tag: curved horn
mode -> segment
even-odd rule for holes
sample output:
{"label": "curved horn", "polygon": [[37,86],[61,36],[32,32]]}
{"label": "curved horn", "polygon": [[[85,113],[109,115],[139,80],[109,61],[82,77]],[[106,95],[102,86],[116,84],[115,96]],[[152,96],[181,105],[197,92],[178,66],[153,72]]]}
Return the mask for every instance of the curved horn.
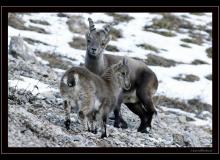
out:
{"label": "curved horn", "polygon": [[111,24],[107,24],[103,27],[105,32],[105,33],[109,33],[111,29]]}
{"label": "curved horn", "polygon": [[88,18],[89,24],[89,29],[91,33],[93,31],[97,29],[94,27],[94,24],[91,18]]}

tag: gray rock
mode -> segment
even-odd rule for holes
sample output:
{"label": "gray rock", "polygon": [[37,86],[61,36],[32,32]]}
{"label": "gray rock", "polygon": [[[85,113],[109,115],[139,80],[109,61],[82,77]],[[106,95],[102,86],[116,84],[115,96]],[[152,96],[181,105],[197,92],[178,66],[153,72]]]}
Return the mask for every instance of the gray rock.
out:
{"label": "gray rock", "polygon": [[186,118],[187,117],[182,115],[178,117],[179,121],[182,123],[186,123],[187,122]]}
{"label": "gray rock", "polygon": [[24,59],[25,60],[30,60],[35,61],[36,59],[35,60],[35,55],[33,53],[30,49],[29,50],[26,44],[25,45],[23,38],[19,36],[14,36],[12,37],[11,38],[11,39],[9,47],[9,54],[10,54],[16,58],[19,56],[20,57]]}
{"label": "gray rock", "polygon": [[178,147],[184,146],[185,145],[184,140],[184,136],[180,134],[173,134],[173,144],[177,144]]}

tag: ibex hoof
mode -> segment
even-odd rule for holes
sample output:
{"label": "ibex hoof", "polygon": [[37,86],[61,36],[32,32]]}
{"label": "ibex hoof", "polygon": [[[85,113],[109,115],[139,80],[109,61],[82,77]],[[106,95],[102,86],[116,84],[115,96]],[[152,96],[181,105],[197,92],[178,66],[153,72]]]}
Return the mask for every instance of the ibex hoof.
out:
{"label": "ibex hoof", "polygon": [[117,122],[115,122],[114,125],[115,128],[119,128],[119,123]]}
{"label": "ibex hoof", "polygon": [[93,134],[97,134],[97,129],[95,129],[91,131]]}
{"label": "ibex hoof", "polygon": [[107,137],[106,133],[103,133],[101,136],[102,140],[104,137]]}
{"label": "ibex hoof", "polygon": [[148,134],[149,132],[147,129],[145,129],[137,132],[146,133]]}
{"label": "ibex hoof", "polygon": [[151,126],[147,126],[149,127],[146,127],[146,129],[138,129],[138,132],[145,133],[149,133],[151,129]]}
{"label": "ibex hoof", "polygon": [[64,123],[67,130],[71,129],[70,128],[70,120],[69,119],[64,122]]}
{"label": "ibex hoof", "polygon": [[116,122],[114,123],[114,127],[118,128],[127,129],[128,127],[126,122],[124,121],[120,121],[120,123]]}

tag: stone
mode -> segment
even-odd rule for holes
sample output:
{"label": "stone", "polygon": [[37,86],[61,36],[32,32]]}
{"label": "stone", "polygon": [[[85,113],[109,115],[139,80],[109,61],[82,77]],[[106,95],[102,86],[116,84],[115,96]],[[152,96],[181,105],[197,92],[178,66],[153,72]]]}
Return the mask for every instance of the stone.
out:
{"label": "stone", "polygon": [[182,123],[186,123],[187,122],[186,118],[187,117],[182,115],[178,117],[179,121]]}

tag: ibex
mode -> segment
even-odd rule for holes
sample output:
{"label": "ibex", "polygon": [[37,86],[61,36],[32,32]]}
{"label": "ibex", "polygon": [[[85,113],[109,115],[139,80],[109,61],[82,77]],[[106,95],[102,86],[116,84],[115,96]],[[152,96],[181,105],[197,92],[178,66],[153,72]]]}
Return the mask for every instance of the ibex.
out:
{"label": "ibex", "polygon": [[[126,90],[130,89],[129,69],[128,68],[126,59],[122,59],[124,60],[119,62],[118,63],[106,68],[101,76],[99,76],[93,73],[86,68],[82,67],[73,67],[65,72],[61,79],[60,86],[60,92],[64,99],[64,106],[66,114],[65,123],[67,129],[69,129],[70,121],[71,103],[74,102],[79,114],[80,119],[87,120],[83,122],[88,122],[87,126],[89,131],[95,133],[97,132],[93,122],[97,121],[97,115],[101,118],[102,126],[102,133],[101,138],[105,137],[107,136],[106,131],[106,123],[109,113],[113,110],[117,103],[120,92],[120,87]],[[91,131],[89,126],[89,125],[91,126]]]}
{"label": "ibex", "polygon": [[[151,128],[151,124],[152,118],[154,113],[157,113],[153,103],[152,98],[158,87],[158,80],[154,72],[149,68],[148,68],[146,64],[140,61],[128,57],[128,66],[130,71],[130,75],[131,86],[129,90],[123,90],[120,95],[118,104],[114,111],[115,119],[114,127],[118,127],[127,128],[127,124],[122,118],[120,111],[120,107],[122,102],[134,113],[140,117],[141,123],[137,131],[143,132],[147,132],[147,127]],[[91,18],[88,18],[89,24],[89,30],[86,34],[87,47],[85,59],[85,65],[89,70],[98,75],[103,74],[105,68],[114,64],[121,60],[124,57],[112,55],[107,54],[103,54],[104,50],[111,38],[110,32],[111,28],[110,24],[104,25],[103,29],[97,30],[96,29],[93,22]]]}

